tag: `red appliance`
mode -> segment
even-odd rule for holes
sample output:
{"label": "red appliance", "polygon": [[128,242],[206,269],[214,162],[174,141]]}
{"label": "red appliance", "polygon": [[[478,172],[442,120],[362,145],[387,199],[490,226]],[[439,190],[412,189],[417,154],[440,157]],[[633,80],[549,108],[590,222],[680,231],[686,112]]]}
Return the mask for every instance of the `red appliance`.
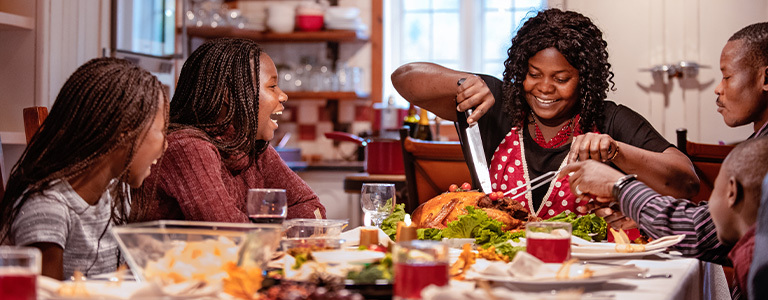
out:
{"label": "red appliance", "polygon": [[391,175],[404,174],[404,168],[401,145],[399,139],[385,139],[381,138],[365,139],[356,135],[344,132],[328,132],[324,135],[330,139],[340,141],[354,142],[361,146],[365,147],[365,169],[368,174],[387,174]]}

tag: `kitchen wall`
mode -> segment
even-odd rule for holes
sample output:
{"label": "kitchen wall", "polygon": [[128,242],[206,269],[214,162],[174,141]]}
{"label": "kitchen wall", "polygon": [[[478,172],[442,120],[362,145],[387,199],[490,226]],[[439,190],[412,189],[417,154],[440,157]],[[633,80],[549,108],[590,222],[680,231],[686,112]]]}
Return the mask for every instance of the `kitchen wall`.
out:
{"label": "kitchen wall", "polygon": [[0,33],[0,66],[4,66],[0,70],[0,140],[2,144],[4,163],[2,170],[4,182],[6,181],[11,168],[17,161],[26,144],[24,133],[22,114],[23,108],[33,106],[50,106],[67,77],[80,65],[92,58],[101,56],[102,50],[109,46],[109,1],[93,0],[2,0],[0,4],[0,12],[10,13],[30,18],[33,24],[32,28],[12,28],[2,27]]}
{"label": "kitchen wall", "polygon": [[[301,148],[304,159],[312,161],[321,160],[344,160],[356,155],[357,145],[348,142],[336,143],[324,137],[323,133],[338,130],[344,130],[356,134],[370,131],[371,125],[370,100],[348,100],[338,101],[338,108],[329,108],[327,99],[289,99],[286,105],[287,112],[279,122],[280,127],[276,133],[275,144],[287,133],[292,133],[286,147]],[[277,65],[298,65],[302,58],[310,58],[320,62],[328,53],[327,45],[320,43],[262,43],[263,48],[273,59]],[[359,67],[362,71],[361,92],[371,93],[371,43],[347,43],[341,42],[339,46],[338,60],[352,67]],[[297,5],[303,1],[244,1],[238,2],[237,6],[245,17],[262,14],[267,7],[274,4],[287,5]],[[371,0],[339,0],[338,6],[359,8],[361,21],[368,26],[366,35],[370,36],[371,28]],[[331,123],[330,111],[337,111],[338,124]]]}

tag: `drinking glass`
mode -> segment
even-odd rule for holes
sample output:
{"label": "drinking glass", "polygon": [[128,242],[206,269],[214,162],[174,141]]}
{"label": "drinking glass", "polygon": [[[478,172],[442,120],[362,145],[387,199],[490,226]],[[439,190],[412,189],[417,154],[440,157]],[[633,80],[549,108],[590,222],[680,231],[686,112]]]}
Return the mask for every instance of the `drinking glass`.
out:
{"label": "drinking glass", "polygon": [[246,207],[250,220],[254,223],[263,223],[282,224],[287,215],[287,203],[285,189],[264,189],[258,188],[248,190]]}
{"label": "drinking glass", "polygon": [[394,299],[420,299],[422,289],[432,284],[439,286],[444,286],[448,284],[449,280],[448,276],[449,262],[449,249],[447,245],[439,241],[423,240],[413,240],[397,243],[393,248],[392,254],[394,266]]}
{"label": "drinking glass", "polygon": [[9,300],[36,300],[36,286],[37,276],[41,271],[41,253],[37,248],[27,247],[14,247],[2,246],[0,249],[0,299]]}
{"label": "drinking glass", "polygon": [[547,263],[561,263],[569,259],[571,255],[571,236],[572,228],[570,223],[564,222],[530,222],[526,224],[526,251],[532,255]]}
{"label": "drinking glass", "polygon": [[[395,204],[395,184],[373,183],[364,183],[361,192],[361,206],[367,220],[371,220],[375,226],[380,227],[383,220],[389,216],[393,211]],[[364,225],[368,225],[366,221]]]}

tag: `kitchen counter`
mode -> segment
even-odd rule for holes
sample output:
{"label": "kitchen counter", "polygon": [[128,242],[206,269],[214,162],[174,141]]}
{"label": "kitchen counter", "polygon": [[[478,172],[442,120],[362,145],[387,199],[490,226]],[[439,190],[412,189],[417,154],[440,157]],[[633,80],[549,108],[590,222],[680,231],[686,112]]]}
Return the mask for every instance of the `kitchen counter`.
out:
{"label": "kitchen counter", "polygon": [[286,163],[294,172],[319,171],[342,171],[354,173],[364,172],[364,162],[360,161],[322,161],[316,162],[294,161],[286,161]]}

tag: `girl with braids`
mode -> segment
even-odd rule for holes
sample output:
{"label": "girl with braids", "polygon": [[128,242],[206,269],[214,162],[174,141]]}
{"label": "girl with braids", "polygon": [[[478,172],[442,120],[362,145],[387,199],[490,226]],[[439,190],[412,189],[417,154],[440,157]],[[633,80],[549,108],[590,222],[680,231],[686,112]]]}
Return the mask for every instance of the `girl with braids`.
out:
{"label": "girl with braids", "polygon": [[288,202],[288,218],[324,218],[325,210],[317,196],[302,179],[291,170],[268,143],[278,126],[273,118],[282,112],[287,96],[277,85],[278,79],[276,67],[271,58],[253,41],[242,39],[219,39],[206,42],[194,51],[184,64],[170,108],[169,146],[163,158],[137,194],[139,199],[133,207],[132,214],[139,220],[173,219],[230,222],[249,222],[245,205],[248,188],[274,188],[285,189]]}
{"label": "girl with braids", "polygon": [[165,148],[165,133],[167,126],[168,98],[163,87],[155,76],[124,60],[112,58],[98,58],[90,61],[78,68],[63,85],[48,116],[23,153],[20,160],[14,167],[9,178],[6,192],[0,203],[0,223],[1,243],[37,247],[43,254],[42,274],[57,279],[70,278],[75,270],[91,275],[115,271],[120,261],[117,243],[108,231],[113,225],[125,223],[128,217],[129,187],[139,187],[150,172],[150,168],[162,154]]}
{"label": "girl with braids", "polygon": [[[426,108],[442,118],[457,121],[466,109],[475,108],[466,122],[479,124],[490,172],[493,191],[507,192],[549,171],[558,170],[570,162],[590,159],[606,163],[623,172],[637,174],[639,179],[658,191],[683,198],[691,196],[698,190],[698,180],[689,159],[661,136],[644,118],[627,107],[605,100],[613,75],[608,62],[607,44],[602,37],[602,33],[590,19],[576,12],[548,9],[527,20],[511,41],[502,81],[488,75],[478,75],[452,70],[431,63],[411,63],[400,67],[392,75],[392,82],[400,94],[410,102]],[[563,212],[584,212],[585,198],[571,194],[566,176],[532,191],[520,199],[523,206],[537,216],[546,219]],[[457,81],[466,79],[457,87]]]}

